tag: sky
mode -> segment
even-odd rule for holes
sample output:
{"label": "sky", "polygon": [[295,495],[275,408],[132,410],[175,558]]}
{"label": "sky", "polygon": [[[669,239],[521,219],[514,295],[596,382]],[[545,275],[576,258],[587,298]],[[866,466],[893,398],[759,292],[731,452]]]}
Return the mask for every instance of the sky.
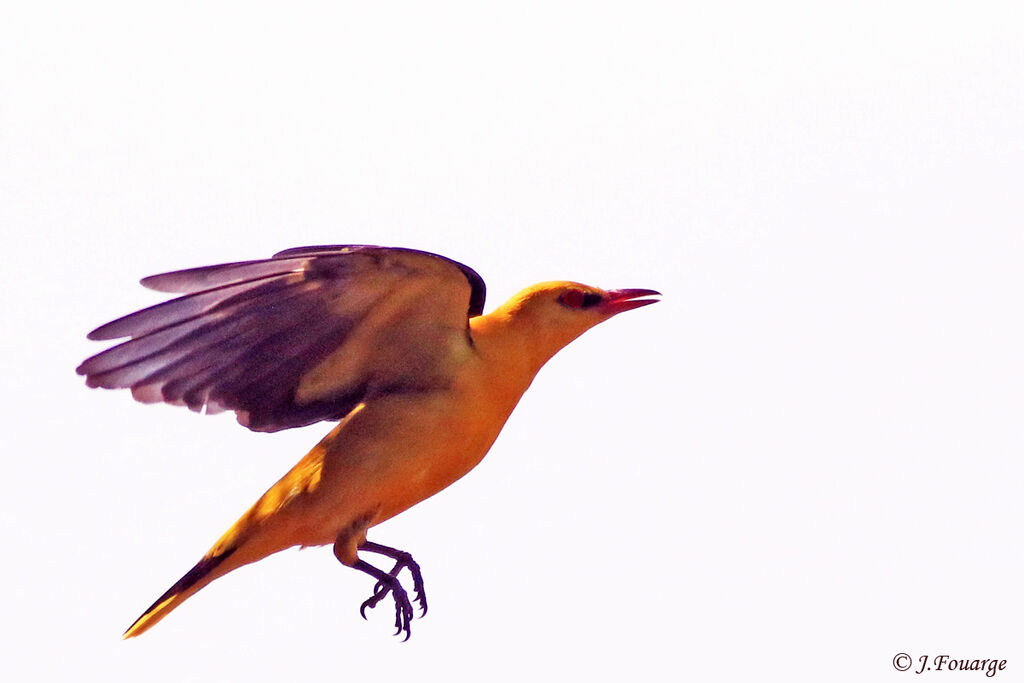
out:
{"label": "sky", "polygon": [[[0,676],[5,680],[189,681],[240,680],[907,680],[895,656],[1008,660],[994,680],[1018,680],[1024,670],[1022,495],[1024,488],[1024,228],[1024,18],[1017,2],[438,3],[27,3],[4,10],[0,30],[0,208],[3,251],[4,490]],[[215,581],[141,638],[123,643],[119,634],[330,428],[323,424],[267,436],[242,430],[232,418],[133,403],[128,393],[88,390],[73,368],[103,347],[84,338],[89,329],[162,298],[136,284],[140,277],[178,268],[265,257],[291,246],[347,243],[405,246],[438,252],[472,266],[487,280],[490,308],[531,283],[553,279],[660,290],[664,301],[616,318],[586,333],[544,367],[482,465],[447,490],[373,530],[370,539],[410,551],[422,566],[431,607],[405,644],[391,636],[393,612],[382,604],[364,623],[357,611],[373,580],[338,564],[327,547],[284,552]]]}

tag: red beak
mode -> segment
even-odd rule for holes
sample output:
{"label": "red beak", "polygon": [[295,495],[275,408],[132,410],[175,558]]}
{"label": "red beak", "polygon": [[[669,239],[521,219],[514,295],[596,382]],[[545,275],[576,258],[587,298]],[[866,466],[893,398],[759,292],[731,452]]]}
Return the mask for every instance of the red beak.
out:
{"label": "red beak", "polygon": [[658,302],[660,299],[642,298],[640,297],[661,296],[660,292],[649,289],[619,289],[607,291],[607,296],[601,306],[612,315]]}

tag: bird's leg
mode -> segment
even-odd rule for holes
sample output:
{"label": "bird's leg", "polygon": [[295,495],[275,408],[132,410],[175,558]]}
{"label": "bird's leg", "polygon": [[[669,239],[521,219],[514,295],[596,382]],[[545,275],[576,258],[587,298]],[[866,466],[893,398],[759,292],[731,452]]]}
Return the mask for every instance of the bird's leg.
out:
{"label": "bird's leg", "polygon": [[413,610],[407,594],[400,582],[395,576],[371,565],[363,560],[359,559],[351,566],[376,578],[378,582],[373,595],[361,605],[360,612],[365,620],[365,608],[374,606],[389,592],[393,595],[396,607],[396,635],[404,631],[406,635],[403,640],[408,640],[411,634],[410,622],[413,617]]}
{"label": "bird's leg", "polygon": [[[388,575],[396,578],[403,568],[408,568],[413,578],[415,599],[421,610],[420,618],[427,613],[428,606],[425,594],[423,577],[419,566],[410,553],[376,543],[364,541],[357,549],[384,555],[395,560],[396,563]],[[386,589],[383,583],[379,582],[375,587],[373,596],[363,606],[373,608],[386,594]]]}

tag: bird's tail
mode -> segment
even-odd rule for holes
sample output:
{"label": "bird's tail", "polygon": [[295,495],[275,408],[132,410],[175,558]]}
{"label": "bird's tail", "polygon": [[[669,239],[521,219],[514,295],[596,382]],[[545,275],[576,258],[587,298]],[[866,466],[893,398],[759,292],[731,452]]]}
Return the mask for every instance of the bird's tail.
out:
{"label": "bird's tail", "polygon": [[[211,551],[148,608],[128,629],[122,637],[126,639],[138,636],[153,626],[180,604],[229,569],[221,566],[235,551],[239,546],[222,547],[219,542]],[[221,571],[214,571],[221,567]]]}

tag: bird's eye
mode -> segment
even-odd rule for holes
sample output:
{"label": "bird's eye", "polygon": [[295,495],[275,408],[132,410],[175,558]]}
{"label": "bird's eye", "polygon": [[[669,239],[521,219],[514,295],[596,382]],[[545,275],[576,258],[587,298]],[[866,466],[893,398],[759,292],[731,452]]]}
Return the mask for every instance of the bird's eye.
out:
{"label": "bird's eye", "polygon": [[572,289],[565,292],[559,297],[559,301],[564,305],[572,309],[588,308],[597,304],[602,300],[601,295],[590,292],[585,292],[576,289]]}
{"label": "bird's eye", "polygon": [[584,293],[579,290],[572,289],[565,292],[559,298],[560,302],[571,308],[578,308],[582,307],[584,299]]}

